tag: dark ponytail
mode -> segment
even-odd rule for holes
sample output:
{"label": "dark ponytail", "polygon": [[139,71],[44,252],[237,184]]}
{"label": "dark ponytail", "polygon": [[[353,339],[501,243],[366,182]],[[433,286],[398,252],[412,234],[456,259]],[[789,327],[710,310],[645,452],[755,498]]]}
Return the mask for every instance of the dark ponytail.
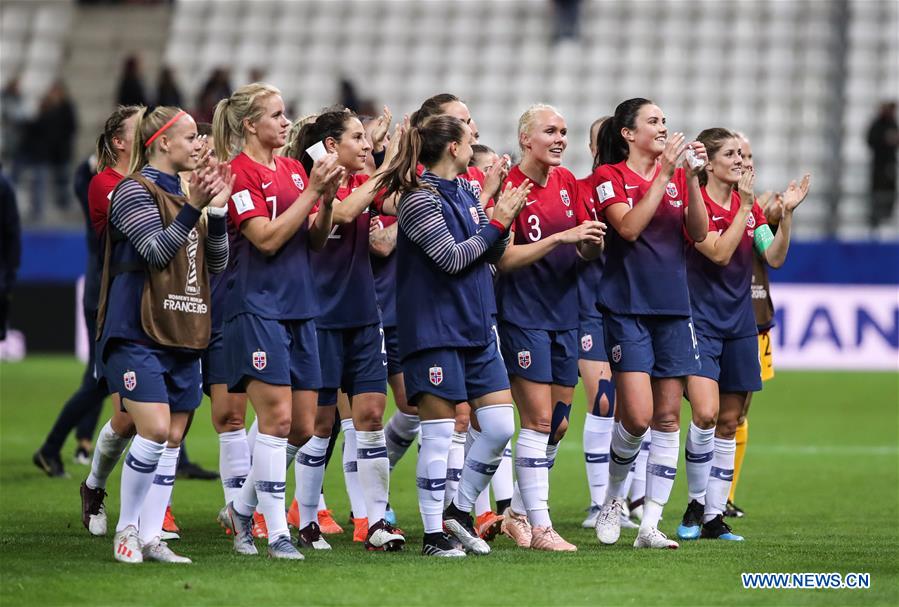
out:
{"label": "dark ponytail", "polygon": [[308,174],[310,174],[314,163],[313,159],[306,153],[307,149],[319,141],[323,141],[329,137],[339,141],[346,129],[348,120],[357,117],[355,113],[348,109],[342,108],[331,108],[318,115],[315,119],[308,122],[301,127],[295,139],[291,144],[286,155],[300,161]]}
{"label": "dark ponytail", "polygon": [[419,126],[412,126],[403,136],[398,151],[383,174],[378,178],[377,189],[386,189],[385,198],[399,192],[403,193],[422,188],[430,188],[429,184],[420,183],[416,167],[420,163],[426,167],[433,166],[442,158],[448,145],[453,142],[461,143],[466,135],[467,125],[457,118],[446,115],[439,115],[429,119]]}
{"label": "dark ponytail", "polygon": [[430,118],[444,114],[443,106],[450,103],[462,101],[456,96],[449,93],[442,93],[433,96],[425,100],[419,109],[412,113],[410,117],[410,125],[414,127],[420,127]]}
{"label": "dark ponytail", "polygon": [[644,98],[633,98],[622,102],[618,105],[612,118],[605,121],[599,129],[597,151],[594,161],[594,167],[604,164],[615,164],[627,159],[629,155],[628,143],[621,134],[623,128],[632,129],[636,128],[636,118],[640,108],[653,102]]}

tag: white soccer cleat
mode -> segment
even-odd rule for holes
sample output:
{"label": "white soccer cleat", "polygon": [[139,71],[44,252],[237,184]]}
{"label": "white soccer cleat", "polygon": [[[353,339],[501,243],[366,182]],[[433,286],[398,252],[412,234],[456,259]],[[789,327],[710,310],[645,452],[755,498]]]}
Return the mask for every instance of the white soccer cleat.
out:
{"label": "white soccer cleat", "polygon": [[598,519],[601,509],[601,507],[594,504],[591,504],[587,511],[588,513],[586,517],[582,523],[582,527],[586,529],[591,529],[595,528],[597,519]]}
{"label": "white soccer cleat", "polygon": [[669,538],[663,533],[656,528],[645,528],[641,527],[633,546],[636,548],[675,549],[679,548],[679,544]]}
{"label": "white soccer cleat", "polygon": [[366,550],[373,551],[397,551],[402,550],[405,544],[405,539],[398,529],[387,523],[385,519],[382,519],[368,529],[368,533],[365,541],[363,545]]}
{"label": "white soccer cleat", "polygon": [[304,557],[292,543],[289,535],[285,535],[277,538],[268,547],[268,552],[269,556],[276,559],[295,560],[304,560]]}
{"label": "white soccer cleat", "polygon": [[297,541],[299,546],[309,548],[316,550],[331,550],[331,546],[324,538],[317,522],[312,522],[301,530],[299,532]]}
{"label": "white soccer cleat", "polygon": [[613,497],[608,500],[603,506],[596,522],[595,530],[597,539],[603,544],[610,545],[615,544],[618,540],[620,536],[621,526],[621,518],[623,515],[623,507],[624,503],[622,499]]}
{"label": "white soccer cleat", "polygon": [[479,555],[485,555],[491,552],[489,544],[478,536],[471,526],[469,517],[468,525],[464,520],[448,517],[444,518],[444,526],[448,533],[455,537],[463,546],[466,552],[473,553]]}
{"label": "white soccer cleat", "polygon": [[177,554],[172,551],[165,542],[157,537],[155,540],[143,546],[142,551],[144,560],[168,563],[188,564],[192,563],[192,559]]}
{"label": "white soccer cleat", "polygon": [[87,486],[86,482],[82,482],[80,488],[80,492],[82,504],[82,521],[84,525],[93,536],[105,536],[107,532],[107,515],[105,510],[104,501],[106,494],[105,490],[101,489],[92,489]]}
{"label": "white soccer cleat", "polygon": [[105,510],[105,506],[101,504],[98,513],[96,514],[89,515],[88,531],[95,536],[105,536],[107,533],[107,516]]}
{"label": "white soccer cleat", "polygon": [[143,562],[143,554],[140,545],[137,527],[130,525],[121,531],[116,533],[114,537],[114,557],[117,561],[130,564],[138,564]]}
{"label": "white soccer cleat", "polygon": [[252,517],[245,517],[238,514],[233,508],[231,502],[218,513],[218,520],[225,529],[231,531],[234,549],[238,554],[247,555],[257,555],[258,551],[255,545],[252,532]]}

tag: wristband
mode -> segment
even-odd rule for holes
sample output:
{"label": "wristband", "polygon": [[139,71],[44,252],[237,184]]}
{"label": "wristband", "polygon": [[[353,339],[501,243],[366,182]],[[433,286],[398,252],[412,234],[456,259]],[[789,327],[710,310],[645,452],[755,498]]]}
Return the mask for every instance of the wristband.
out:
{"label": "wristband", "polygon": [[227,207],[207,207],[207,213],[210,217],[219,218],[224,218],[227,214]]}
{"label": "wristband", "polygon": [[505,233],[507,229],[501,222],[495,219],[492,219],[489,223],[489,225],[492,225],[499,229],[501,233]]}

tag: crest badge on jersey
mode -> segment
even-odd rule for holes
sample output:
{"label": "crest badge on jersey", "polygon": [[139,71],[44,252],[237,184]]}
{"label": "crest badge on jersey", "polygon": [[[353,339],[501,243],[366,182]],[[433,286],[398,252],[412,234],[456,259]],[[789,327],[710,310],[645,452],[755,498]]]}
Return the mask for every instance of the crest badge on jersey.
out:
{"label": "crest badge on jersey", "polygon": [[529,368],[531,365],[531,352],[527,350],[518,352],[518,364],[520,368],[525,369]]}
{"label": "crest badge on jersey", "polygon": [[479,217],[477,208],[472,206],[473,207],[469,207],[469,211],[471,215],[472,219],[476,226],[480,224],[480,219]]}
{"label": "crest badge on jersey", "polygon": [[256,370],[261,371],[265,369],[267,365],[267,355],[265,351],[255,351],[252,356],[252,362],[253,366]]}
{"label": "crest badge on jersey", "polygon": [[753,215],[752,216],[751,212],[747,218],[747,220],[746,224],[748,228],[755,228],[756,224],[756,221]]}
{"label": "crest badge on jersey", "polygon": [[588,352],[592,350],[593,344],[592,334],[586,334],[581,337],[581,347],[584,352]]}
{"label": "crest badge on jersey", "polygon": [[292,173],[291,176],[294,184],[298,189],[303,190],[305,186],[304,182],[300,174],[296,173]]}
{"label": "crest badge on jersey", "polygon": [[444,377],[443,371],[442,367],[436,366],[429,368],[429,380],[432,385],[437,386],[441,385],[443,381]]}
{"label": "crest badge on jersey", "polygon": [[621,360],[622,356],[621,345],[616,345],[611,349],[612,361],[618,364]]}
{"label": "crest badge on jersey", "polygon": [[562,201],[565,206],[570,206],[571,202],[568,192],[564,189],[560,189],[560,196]]}
{"label": "crest badge on jersey", "polygon": [[133,391],[136,387],[137,383],[136,374],[134,371],[128,371],[124,373],[123,378],[124,387],[129,391]]}
{"label": "crest badge on jersey", "polygon": [[469,180],[469,182],[472,188],[477,195],[480,196],[482,192],[482,188],[480,183],[475,179],[471,179],[473,180]]}
{"label": "crest badge on jersey", "polygon": [[673,182],[669,182],[666,186],[666,192],[668,196],[674,198],[678,196],[678,190],[676,186]]}

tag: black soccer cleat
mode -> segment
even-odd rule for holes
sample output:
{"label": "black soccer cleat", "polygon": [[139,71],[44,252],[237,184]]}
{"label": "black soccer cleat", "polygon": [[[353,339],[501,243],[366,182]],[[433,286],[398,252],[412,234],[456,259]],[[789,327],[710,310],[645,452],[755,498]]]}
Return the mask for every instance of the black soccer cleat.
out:
{"label": "black soccer cleat", "polygon": [[728,524],[724,522],[722,515],[719,514],[709,521],[702,525],[701,538],[706,539],[716,539],[732,541],[743,541],[744,539],[741,535],[734,534]]}
{"label": "black soccer cleat", "polygon": [[441,532],[424,534],[422,548],[422,555],[427,556],[447,558],[456,558],[465,557],[466,553],[452,541],[452,538],[445,533]]}
{"label": "black soccer cleat", "polygon": [[312,548],[316,550],[330,550],[331,546],[323,537],[318,522],[313,522],[308,525],[299,531],[297,542],[298,547],[303,548]]}
{"label": "black soccer cleat", "polygon": [[401,531],[388,523],[383,518],[373,525],[369,527],[368,534],[364,544],[365,549],[371,551],[398,551],[402,550],[405,543],[405,539]]}
{"label": "black soccer cleat", "polygon": [[724,517],[733,518],[741,518],[745,516],[745,512],[740,508],[734,504],[730,499],[726,503],[726,509],[725,507]]}
{"label": "black soccer cleat", "polygon": [[691,500],[683,516],[681,524],[677,527],[677,535],[679,539],[688,540],[698,539],[700,535],[700,529],[702,522],[704,511],[704,505],[700,504],[697,500]]}
{"label": "black soccer cleat", "polygon": [[52,455],[46,454],[40,450],[34,453],[32,460],[35,465],[51,478],[69,478],[69,476],[65,471],[62,461],[58,453]]}

